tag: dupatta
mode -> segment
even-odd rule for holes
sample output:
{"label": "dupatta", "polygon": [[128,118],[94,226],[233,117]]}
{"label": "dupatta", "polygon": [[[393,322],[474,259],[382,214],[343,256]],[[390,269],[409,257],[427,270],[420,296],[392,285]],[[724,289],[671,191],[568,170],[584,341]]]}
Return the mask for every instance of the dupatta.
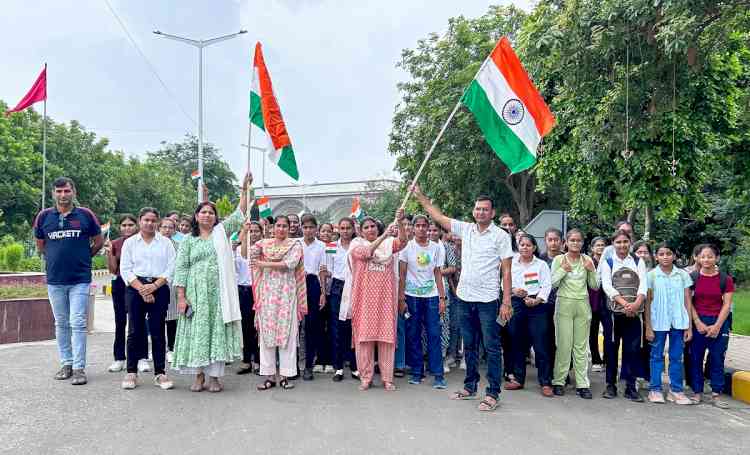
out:
{"label": "dupatta", "polygon": [[[347,266],[345,269],[345,281],[341,301],[339,315],[339,320],[345,321],[352,318],[352,308],[351,295],[353,283],[352,267],[353,261],[352,254],[355,249],[359,247],[364,247],[369,248],[372,243],[360,237],[355,237],[351,242],[347,254]],[[386,264],[392,260],[393,252],[393,245],[396,240],[394,237],[386,237],[381,243],[372,255],[371,261],[377,264]]]}

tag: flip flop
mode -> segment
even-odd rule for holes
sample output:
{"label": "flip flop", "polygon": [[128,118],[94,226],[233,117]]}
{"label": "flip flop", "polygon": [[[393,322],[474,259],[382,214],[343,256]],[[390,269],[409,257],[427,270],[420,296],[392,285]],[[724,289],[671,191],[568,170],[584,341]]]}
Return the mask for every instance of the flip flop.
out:
{"label": "flip flop", "polygon": [[263,391],[268,390],[275,387],[276,386],[276,382],[269,380],[271,379],[267,379],[262,383],[257,385],[256,388],[259,391]]}
{"label": "flip flop", "polygon": [[286,390],[290,390],[294,388],[295,386],[294,384],[289,382],[287,378],[283,378],[279,383],[279,385],[282,389]]}
{"label": "flip flop", "polygon": [[497,408],[499,404],[497,400],[491,397],[485,397],[480,403],[477,410],[484,412],[489,412],[493,411]]}
{"label": "flip flop", "polygon": [[464,389],[457,391],[452,394],[451,399],[456,400],[472,400],[476,399],[476,393],[471,393]]}

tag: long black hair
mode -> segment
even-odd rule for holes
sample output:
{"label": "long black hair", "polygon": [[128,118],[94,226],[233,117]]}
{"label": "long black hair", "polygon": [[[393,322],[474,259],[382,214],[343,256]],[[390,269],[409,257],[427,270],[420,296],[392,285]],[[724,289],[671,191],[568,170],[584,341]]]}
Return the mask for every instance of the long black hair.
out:
{"label": "long black hair", "polygon": [[201,211],[204,206],[210,206],[214,212],[215,218],[214,227],[219,223],[218,211],[214,203],[208,201],[204,201],[199,204],[195,210],[193,216],[191,220],[191,232],[194,237],[200,236],[200,232],[199,225],[197,219],[197,214]]}

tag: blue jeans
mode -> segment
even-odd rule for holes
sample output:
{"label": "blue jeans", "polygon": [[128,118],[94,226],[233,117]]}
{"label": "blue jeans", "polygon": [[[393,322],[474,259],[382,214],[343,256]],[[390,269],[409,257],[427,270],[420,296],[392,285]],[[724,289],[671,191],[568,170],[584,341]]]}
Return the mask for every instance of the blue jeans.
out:
{"label": "blue jeans", "polygon": [[409,348],[408,362],[411,369],[412,377],[423,377],[424,363],[424,355],[422,347],[422,333],[423,327],[427,334],[428,366],[431,374],[437,378],[443,378],[443,370],[441,346],[441,328],[438,297],[418,297],[406,296],[406,303],[411,316],[406,322],[407,341]]}
{"label": "blue jeans", "polygon": [[395,353],[394,368],[397,369],[404,369],[406,364],[406,320],[400,312],[397,316],[397,344]]}
{"label": "blue jeans", "polygon": [[672,328],[670,331],[654,331],[654,340],[650,343],[651,347],[650,352],[650,391],[662,391],[662,375],[664,368],[664,351],[667,338],[669,339],[669,369],[670,387],[671,391],[677,393],[683,391],[683,366],[684,334],[685,330]]}
{"label": "blue jeans", "polygon": [[480,377],[478,369],[478,354],[479,338],[482,337],[487,357],[487,373],[488,385],[486,389],[486,395],[497,399],[501,391],[502,366],[502,351],[500,341],[500,326],[496,323],[499,307],[499,301],[487,302],[466,302],[459,299],[459,310],[461,325],[461,334],[464,340],[464,352],[467,369],[464,384],[466,391],[472,394],[476,393]]}
{"label": "blue jeans", "polygon": [[[729,329],[730,323],[728,318],[723,324],[717,337],[709,339],[706,335],[702,334],[693,326],[693,337],[691,343],[691,367],[692,385],[695,392],[702,393],[704,384],[703,361],[707,350],[708,352],[709,375],[712,392],[717,393],[723,393],[725,379],[724,372],[724,363],[726,351],[728,347],[729,333]],[[700,316],[701,321],[707,325],[711,325],[715,323],[718,318],[715,316]]]}
{"label": "blue jeans", "polygon": [[90,283],[82,283],[73,285],[48,285],[48,293],[55,321],[55,330],[61,365],[72,365],[73,369],[84,369],[86,364],[86,345],[87,329],[88,299]]}

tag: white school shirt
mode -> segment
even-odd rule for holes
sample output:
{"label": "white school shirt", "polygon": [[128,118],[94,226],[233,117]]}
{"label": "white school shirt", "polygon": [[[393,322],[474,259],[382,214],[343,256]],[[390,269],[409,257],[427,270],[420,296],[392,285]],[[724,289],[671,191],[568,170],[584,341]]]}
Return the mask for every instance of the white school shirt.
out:
{"label": "white school shirt", "polygon": [[235,270],[237,277],[237,284],[243,286],[252,286],[252,275],[250,272],[249,262],[248,259],[242,257],[240,253],[236,249],[234,255],[234,260]]}
{"label": "white school shirt", "polygon": [[174,272],[176,252],[171,240],[156,232],[150,243],[145,243],[140,232],[123,241],[120,265],[120,276],[128,285],[139,276],[143,277],[164,278],[170,283]]}
{"label": "white school shirt", "polygon": [[476,223],[469,223],[451,219],[451,232],[462,239],[462,246],[461,257],[462,269],[456,294],[462,300],[466,302],[491,302],[499,299],[501,276],[500,266],[503,259],[511,258],[513,254],[510,235],[492,222],[481,234]]}
{"label": "white school shirt", "polygon": [[625,259],[621,259],[615,253],[611,259],[613,264],[611,269],[608,262],[603,255],[598,267],[597,272],[601,280],[601,286],[607,296],[611,299],[621,294],[612,286],[612,275],[620,269],[625,267],[636,272],[639,279],[639,286],[636,294],[646,297],[648,288],[647,281],[647,274],[645,260],[639,259],[637,266],[631,254],[628,254]]}
{"label": "white school shirt", "polygon": [[535,296],[547,303],[552,287],[550,269],[546,262],[534,256],[530,263],[524,263],[520,261],[520,254],[516,253],[513,258],[511,271],[512,279],[512,288],[518,288],[526,290],[530,296]]}
{"label": "white school shirt", "polygon": [[347,258],[348,250],[342,247],[340,239],[336,242],[336,254],[331,253],[325,254],[325,261],[327,269],[331,274],[332,278],[342,281],[345,281],[346,276]]}
{"label": "white school shirt", "polygon": [[326,264],[325,261],[325,243],[317,239],[308,245],[304,240],[300,240],[303,247],[303,257],[305,273],[318,276],[322,265],[324,268]]}
{"label": "white school shirt", "polygon": [[439,295],[435,279],[434,272],[436,268],[440,268],[444,262],[444,256],[441,245],[428,240],[427,246],[421,246],[414,240],[410,240],[407,245],[399,254],[399,261],[406,264],[406,274],[404,286],[405,294],[412,297],[436,297]]}

